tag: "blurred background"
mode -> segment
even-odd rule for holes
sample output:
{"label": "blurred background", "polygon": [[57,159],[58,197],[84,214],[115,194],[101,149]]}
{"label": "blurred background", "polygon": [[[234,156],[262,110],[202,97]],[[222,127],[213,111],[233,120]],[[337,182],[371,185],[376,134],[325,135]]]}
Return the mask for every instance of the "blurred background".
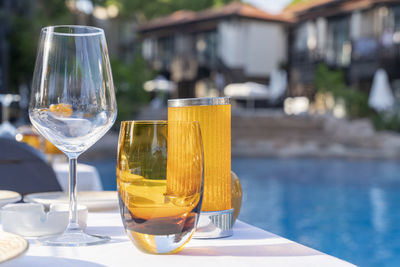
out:
{"label": "blurred background", "polygon": [[[42,27],[50,25],[75,24],[98,26],[105,30],[111,61],[118,102],[118,121],[107,135],[81,156],[81,161],[97,168],[104,190],[115,190],[115,167],[119,121],[137,119],[166,119],[168,98],[230,96],[232,100],[232,168],[239,176],[243,189],[243,204],[239,219],[361,266],[396,266],[400,261],[400,125],[400,1],[392,0],[195,0],[1,0],[0,5],[0,96],[2,119],[0,133],[16,136],[18,141],[28,141],[31,131],[27,110],[38,39]],[[56,149],[43,141],[37,147],[49,155],[50,161],[64,161]]]}

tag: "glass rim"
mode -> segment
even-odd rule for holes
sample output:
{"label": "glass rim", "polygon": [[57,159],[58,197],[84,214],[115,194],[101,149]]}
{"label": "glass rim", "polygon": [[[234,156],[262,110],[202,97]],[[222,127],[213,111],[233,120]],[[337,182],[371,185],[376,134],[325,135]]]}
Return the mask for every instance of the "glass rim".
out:
{"label": "glass rim", "polygon": [[[100,28],[92,26],[80,25],[53,25],[55,26],[50,26],[44,27],[40,30],[44,33],[62,36],[91,36],[102,35],[104,34],[104,30]],[[56,29],[60,29],[62,28],[81,29],[86,28],[84,29],[88,29],[93,32],[81,33],[68,33],[55,31]]]}
{"label": "glass rim", "polygon": [[231,98],[229,97],[207,97],[203,98],[193,98],[173,99],[169,99],[168,102],[168,107],[178,107],[197,106],[201,106],[222,105],[226,105],[231,104]]}

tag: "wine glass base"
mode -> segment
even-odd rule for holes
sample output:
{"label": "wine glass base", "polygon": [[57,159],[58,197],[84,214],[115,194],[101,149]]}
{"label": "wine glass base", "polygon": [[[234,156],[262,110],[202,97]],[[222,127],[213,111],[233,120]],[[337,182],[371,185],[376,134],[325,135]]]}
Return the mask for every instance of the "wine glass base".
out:
{"label": "wine glass base", "polygon": [[82,231],[77,231],[75,232],[66,232],[61,235],[57,236],[53,236],[41,238],[38,241],[43,244],[49,246],[69,246],[73,247],[82,246],[87,246],[100,244],[105,243],[111,240],[111,238],[107,236],[91,235],[87,234]]}

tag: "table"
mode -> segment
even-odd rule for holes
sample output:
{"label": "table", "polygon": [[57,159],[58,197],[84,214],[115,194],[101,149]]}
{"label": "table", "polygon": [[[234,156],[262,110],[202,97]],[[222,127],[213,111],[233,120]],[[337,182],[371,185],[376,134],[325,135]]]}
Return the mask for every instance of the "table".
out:
{"label": "table", "polygon": [[[79,163],[77,165],[77,185],[78,191],[99,191],[103,190],[99,174],[96,168],[90,165]],[[56,175],[57,179],[61,187],[64,192],[68,192],[69,188],[69,167],[68,163],[56,163],[52,165]]]}
{"label": "table", "polygon": [[91,267],[114,266],[118,267],[131,266],[139,267],[144,266],[188,266],[193,267],[200,266],[205,267],[216,266],[220,267],[251,266],[353,266],[352,264],[283,238],[245,223],[238,221],[234,227],[234,235],[228,238],[203,240],[192,239],[182,251],[174,255],[152,255],[143,253],[136,249],[125,234],[118,211],[89,213],[87,233],[107,235],[112,236],[112,241],[106,244],[86,247],[57,247],[41,246],[32,240],[27,254],[3,264],[2,267],[21,266],[59,267],[70,266]]}

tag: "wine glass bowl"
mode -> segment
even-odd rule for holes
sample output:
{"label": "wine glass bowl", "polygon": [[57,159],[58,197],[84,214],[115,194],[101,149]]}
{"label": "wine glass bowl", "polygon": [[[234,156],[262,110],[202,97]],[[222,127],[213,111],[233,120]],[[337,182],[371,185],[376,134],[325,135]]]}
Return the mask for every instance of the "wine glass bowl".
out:
{"label": "wine glass bowl", "polygon": [[33,90],[29,112],[31,122],[43,136],[49,140],[63,152],[78,155],[86,150],[106,133],[116,120],[116,103],[113,83],[106,42],[103,30],[95,27],[79,26],[55,26],[42,29],[32,86]]}
{"label": "wine glass bowl", "polygon": [[190,239],[194,232],[196,227],[201,207],[203,188],[203,149],[199,123],[195,122],[136,121],[128,121],[121,124],[118,149],[117,168],[117,183],[122,221],[128,235],[137,248],[148,253],[160,254],[175,253],[181,250]]}
{"label": "wine glass bowl", "polygon": [[51,26],[42,29],[40,37],[32,85],[31,99],[29,109],[29,117],[34,127],[48,140],[68,156],[70,165],[70,222],[65,233],[60,236],[47,238],[40,241],[50,245],[78,246],[96,244],[110,239],[106,237],[91,236],[84,233],[77,224],[76,199],[76,166],[78,156],[100,139],[111,127],[116,120],[117,109],[113,82],[106,41],[103,29],[85,26]]}

